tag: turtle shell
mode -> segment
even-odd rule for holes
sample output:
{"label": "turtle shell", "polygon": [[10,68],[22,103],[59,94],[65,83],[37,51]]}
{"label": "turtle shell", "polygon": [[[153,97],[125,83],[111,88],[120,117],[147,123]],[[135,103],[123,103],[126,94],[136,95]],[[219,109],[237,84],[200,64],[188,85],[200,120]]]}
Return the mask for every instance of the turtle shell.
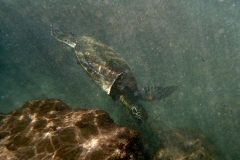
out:
{"label": "turtle shell", "polygon": [[84,68],[92,79],[106,92],[110,94],[112,86],[119,76],[123,74],[128,74],[128,78],[133,76],[132,72],[130,68],[124,59],[116,53],[115,52],[112,48],[98,41],[97,41],[93,38],[85,36],[81,36],[77,41],[75,48],[76,54],[78,61]]}

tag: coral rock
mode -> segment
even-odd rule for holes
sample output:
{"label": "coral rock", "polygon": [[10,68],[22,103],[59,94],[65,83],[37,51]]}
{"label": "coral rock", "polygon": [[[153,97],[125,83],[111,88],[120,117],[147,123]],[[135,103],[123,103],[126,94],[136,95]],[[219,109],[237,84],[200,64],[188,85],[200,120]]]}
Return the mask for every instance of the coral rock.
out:
{"label": "coral rock", "polygon": [[186,129],[176,128],[168,131],[161,136],[165,138],[163,138],[162,145],[155,154],[153,158],[153,160],[203,160],[213,160],[218,159],[216,154],[216,150],[217,148],[207,140],[204,134],[201,134],[201,132],[188,130]]}
{"label": "coral rock", "polygon": [[98,109],[72,109],[59,100],[38,100],[34,101],[28,102],[21,107],[6,115],[0,115],[0,159],[51,159],[79,159],[84,160],[127,159],[143,159],[143,146],[138,132],[127,128],[116,125],[106,112]]}

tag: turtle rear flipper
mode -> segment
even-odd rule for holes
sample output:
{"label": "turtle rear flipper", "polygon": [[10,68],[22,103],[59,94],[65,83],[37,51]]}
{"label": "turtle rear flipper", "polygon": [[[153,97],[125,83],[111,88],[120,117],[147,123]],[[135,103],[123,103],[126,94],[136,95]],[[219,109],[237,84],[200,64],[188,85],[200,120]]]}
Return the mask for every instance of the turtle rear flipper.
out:
{"label": "turtle rear flipper", "polygon": [[63,42],[74,48],[76,45],[76,40],[72,33],[70,32],[65,33],[60,30],[61,29],[56,28],[51,30],[51,35],[59,41]]}
{"label": "turtle rear flipper", "polygon": [[177,86],[170,86],[166,87],[145,87],[139,90],[140,97],[141,99],[146,101],[159,100],[163,98],[167,97],[173,93],[177,88]]}

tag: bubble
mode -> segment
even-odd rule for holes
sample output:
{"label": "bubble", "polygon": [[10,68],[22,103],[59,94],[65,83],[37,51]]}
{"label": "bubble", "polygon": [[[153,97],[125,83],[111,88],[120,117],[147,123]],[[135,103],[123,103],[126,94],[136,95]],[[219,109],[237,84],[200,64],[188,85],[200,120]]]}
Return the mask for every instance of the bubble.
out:
{"label": "bubble", "polygon": [[222,28],[220,29],[219,30],[219,34],[223,34],[224,33],[224,29]]}

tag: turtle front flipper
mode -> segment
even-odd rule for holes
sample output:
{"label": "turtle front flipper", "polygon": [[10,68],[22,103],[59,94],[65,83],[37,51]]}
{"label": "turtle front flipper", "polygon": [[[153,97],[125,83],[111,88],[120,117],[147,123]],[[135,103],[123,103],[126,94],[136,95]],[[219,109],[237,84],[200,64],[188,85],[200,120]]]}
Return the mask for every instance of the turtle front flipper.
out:
{"label": "turtle front flipper", "polygon": [[145,87],[139,90],[137,94],[139,94],[141,99],[146,101],[159,100],[169,96],[170,95],[177,89],[177,86],[170,86],[166,87]]}

